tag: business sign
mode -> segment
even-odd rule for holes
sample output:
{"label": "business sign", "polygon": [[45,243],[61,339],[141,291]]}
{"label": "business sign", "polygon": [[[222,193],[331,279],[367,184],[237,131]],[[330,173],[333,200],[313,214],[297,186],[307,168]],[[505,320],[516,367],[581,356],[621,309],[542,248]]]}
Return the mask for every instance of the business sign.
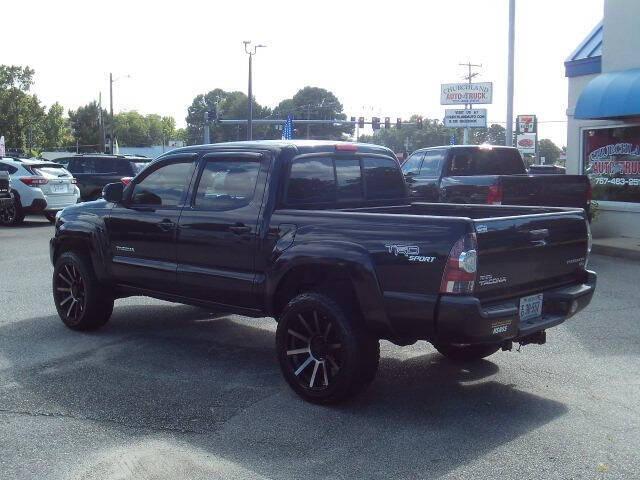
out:
{"label": "business sign", "polygon": [[487,109],[463,109],[459,110],[455,109],[446,109],[445,114],[444,123],[445,127],[455,128],[462,127],[477,127],[481,128],[487,126]]}
{"label": "business sign", "polygon": [[482,104],[492,104],[492,82],[480,82],[478,83],[461,83],[441,84],[441,94],[440,105],[446,105]]}
{"label": "business sign", "polygon": [[516,123],[517,129],[517,133],[523,134],[528,133],[537,133],[537,119],[535,115],[518,115]]}
{"label": "business sign", "polygon": [[523,133],[517,135],[516,145],[521,154],[536,154],[536,133]]}
{"label": "business sign", "polygon": [[585,173],[589,176],[592,183],[593,199],[623,202],[640,203],[640,127],[633,126],[587,130],[584,136],[584,161]]}

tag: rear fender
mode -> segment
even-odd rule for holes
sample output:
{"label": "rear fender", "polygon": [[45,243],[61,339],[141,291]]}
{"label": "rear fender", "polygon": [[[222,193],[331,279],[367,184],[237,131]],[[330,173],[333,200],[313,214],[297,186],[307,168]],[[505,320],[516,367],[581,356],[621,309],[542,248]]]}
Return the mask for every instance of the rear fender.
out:
{"label": "rear fender", "polygon": [[265,302],[268,314],[274,314],[276,309],[274,300],[279,287],[288,274],[294,270],[302,267],[339,269],[347,274],[353,287],[358,305],[367,327],[384,337],[392,337],[393,333],[384,308],[383,297],[377,277],[373,262],[367,250],[357,245],[347,242],[330,242],[325,241],[295,244],[284,252],[276,259],[266,277]]}

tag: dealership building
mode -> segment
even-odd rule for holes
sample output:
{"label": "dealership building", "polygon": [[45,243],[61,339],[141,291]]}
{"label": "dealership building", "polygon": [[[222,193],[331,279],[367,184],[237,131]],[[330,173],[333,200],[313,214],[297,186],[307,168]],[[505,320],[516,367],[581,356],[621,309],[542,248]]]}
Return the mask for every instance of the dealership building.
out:
{"label": "dealership building", "polygon": [[593,191],[593,199],[598,202],[598,213],[593,225],[594,236],[640,238],[640,29],[638,25],[640,17],[640,0],[605,0],[603,20],[578,46],[565,63],[565,73],[568,79],[567,173],[584,173],[590,175]]}

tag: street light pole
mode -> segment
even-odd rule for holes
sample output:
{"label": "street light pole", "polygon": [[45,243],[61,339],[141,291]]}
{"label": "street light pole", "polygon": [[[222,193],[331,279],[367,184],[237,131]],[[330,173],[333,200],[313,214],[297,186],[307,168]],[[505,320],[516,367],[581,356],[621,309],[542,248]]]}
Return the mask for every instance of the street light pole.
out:
{"label": "street light pole", "polygon": [[507,109],[506,128],[505,145],[510,147],[513,146],[513,110],[514,88],[514,53],[515,31],[515,0],[509,0],[509,18],[508,41],[508,71],[507,94]]}
{"label": "street light pole", "polygon": [[110,86],[110,154],[114,155],[114,122],[113,101],[113,84],[114,82],[112,73],[109,74]]}
{"label": "street light pole", "polygon": [[266,45],[261,44],[251,47],[251,41],[243,41],[245,50],[245,53],[249,55],[248,78],[248,111],[247,134],[247,139],[252,141],[253,106],[252,79],[252,58],[256,53],[258,48],[265,47]]}

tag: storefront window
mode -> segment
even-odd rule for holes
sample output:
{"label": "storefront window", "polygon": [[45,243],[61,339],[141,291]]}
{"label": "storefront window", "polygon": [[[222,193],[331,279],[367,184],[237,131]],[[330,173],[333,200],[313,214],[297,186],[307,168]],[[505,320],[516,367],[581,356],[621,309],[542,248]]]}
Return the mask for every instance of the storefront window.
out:
{"label": "storefront window", "polygon": [[584,134],[584,164],[585,172],[590,178],[593,188],[593,199],[598,200],[603,200],[640,203],[640,126],[626,127],[586,130]]}

